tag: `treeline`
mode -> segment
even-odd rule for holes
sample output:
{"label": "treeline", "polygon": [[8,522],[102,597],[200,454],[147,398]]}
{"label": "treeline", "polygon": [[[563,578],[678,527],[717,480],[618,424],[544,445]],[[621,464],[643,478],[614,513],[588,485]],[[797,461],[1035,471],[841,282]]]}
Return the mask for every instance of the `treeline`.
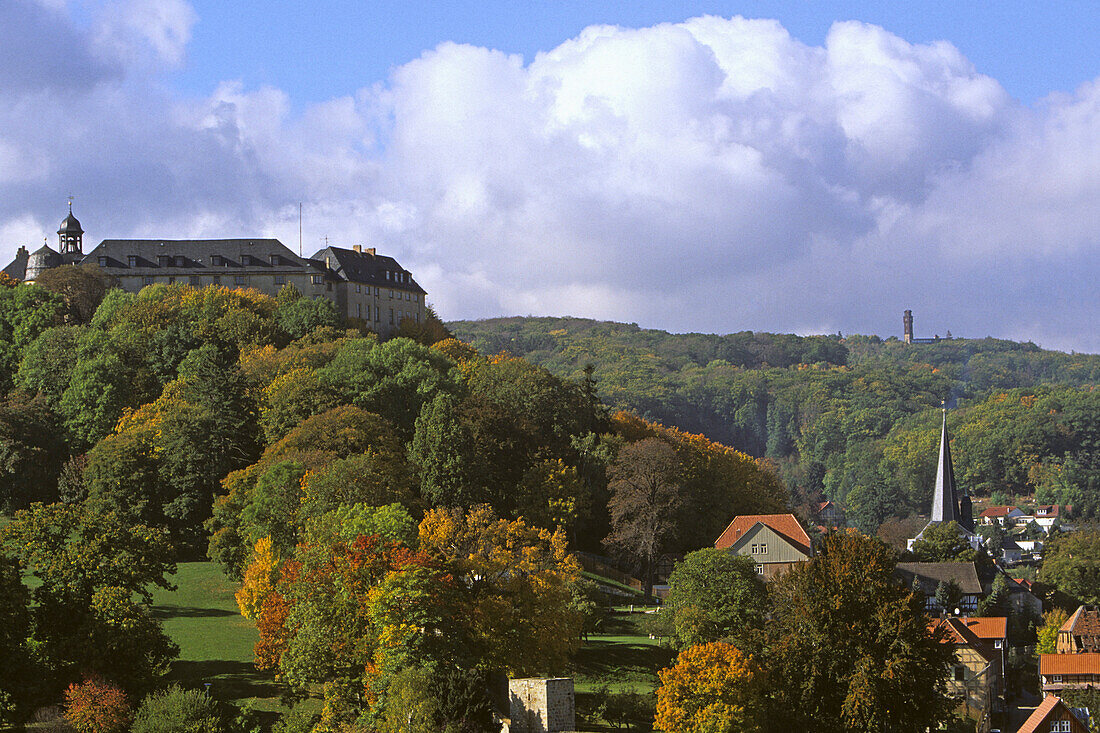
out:
{"label": "treeline", "polygon": [[[278,672],[297,695],[324,688],[326,725],[351,724],[361,718],[381,727],[392,688],[410,693],[435,685],[485,689],[457,673],[561,673],[578,638],[582,617],[573,606],[578,570],[569,552],[578,549],[614,553],[628,570],[647,574],[659,554],[707,547],[734,514],[783,511],[788,498],[772,466],[707,438],[606,409],[591,373],[565,379],[520,357],[486,354],[452,338],[436,319],[385,342],[343,323],[329,301],[307,299],[289,287],[273,298],[255,292],[156,284],[134,295],[110,288],[93,270],[59,268],[38,284],[0,284],[0,506],[14,518],[2,531],[0,629],[0,657],[19,661],[0,670],[0,714],[16,719],[76,681],[101,678],[132,695],[150,691],[176,651],[148,609],[150,587],[169,586],[175,560],[207,554],[243,583],[238,603],[262,631],[256,661]],[[39,580],[31,592],[19,580],[29,572]]]}
{"label": "treeline", "polygon": [[1099,514],[1098,463],[1100,356],[1044,351],[1036,346],[986,338],[915,345],[865,336],[799,336],[747,333],[727,335],[673,334],[626,325],[577,319],[510,318],[449,324],[457,335],[483,351],[505,350],[542,365],[564,378],[577,378],[589,364],[605,402],[653,420],[703,434],[756,456],[774,459],[794,497],[804,508],[827,497],[845,503],[856,526],[872,532],[887,518],[928,510],[941,403],[956,408],[949,417],[960,484],[975,495],[1030,496],[1045,502],[1073,503],[1083,514]]}

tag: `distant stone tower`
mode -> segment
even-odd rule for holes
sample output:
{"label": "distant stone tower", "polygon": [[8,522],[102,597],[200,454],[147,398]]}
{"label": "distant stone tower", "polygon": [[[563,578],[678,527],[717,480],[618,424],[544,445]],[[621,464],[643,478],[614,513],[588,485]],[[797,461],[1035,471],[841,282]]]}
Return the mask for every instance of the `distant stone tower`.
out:
{"label": "distant stone tower", "polygon": [[63,221],[58,231],[59,241],[59,247],[58,252],[62,255],[82,255],[82,239],[83,231],[79,222],[72,213],[72,204],[70,200],[68,216]]}
{"label": "distant stone tower", "polygon": [[911,344],[913,340],[913,318],[911,310],[905,310],[903,319],[904,333],[903,339],[905,344]]}

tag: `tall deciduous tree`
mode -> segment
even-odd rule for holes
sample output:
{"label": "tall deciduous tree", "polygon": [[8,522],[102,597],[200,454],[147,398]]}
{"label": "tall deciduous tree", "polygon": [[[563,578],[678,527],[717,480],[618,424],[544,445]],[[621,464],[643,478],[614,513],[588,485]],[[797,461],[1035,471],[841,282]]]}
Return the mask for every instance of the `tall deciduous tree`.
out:
{"label": "tall deciduous tree", "polygon": [[674,638],[681,649],[700,644],[719,641],[747,642],[754,631],[762,628],[766,612],[766,588],[749,558],[713,548],[706,548],[689,554],[675,568],[669,578],[670,591],[660,612],[673,614]]}
{"label": "tall deciduous tree", "polygon": [[641,568],[647,598],[652,592],[654,563],[678,528],[677,520],[681,502],[678,479],[680,464],[675,451],[667,442],[656,438],[649,438],[623,446],[611,468],[609,488],[611,495],[608,505],[611,516],[612,532],[604,543],[614,551],[635,561]]}
{"label": "tall deciduous tree", "polygon": [[1084,529],[1069,533],[1054,533],[1044,548],[1044,560],[1039,579],[1054,586],[1085,604],[1100,604],[1100,530]]}
{"label": "tall deciduous tree", "polygon": [[900,586],[893,578],[894,557],[883,543],[852,533],[833,533],[825,537],[818,555],[810,562],[799,564],[772,585],[773,611],[767,630],[767,657],[772,678],[783,682],[771,687],[769,719],[773,731],[797,730],[843,732],[885,731],[918,733],[943,722],[953,706],[946,694],[946,673],[954,652],[929,628],[922,597]]}

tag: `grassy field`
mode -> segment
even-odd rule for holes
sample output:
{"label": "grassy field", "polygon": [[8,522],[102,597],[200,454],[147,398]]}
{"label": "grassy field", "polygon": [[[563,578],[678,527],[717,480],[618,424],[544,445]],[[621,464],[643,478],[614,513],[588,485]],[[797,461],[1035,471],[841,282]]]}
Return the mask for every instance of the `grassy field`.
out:
{"label": "grassy field", "polygon": [[[578,652],[574,666],[574,676],[578,716],[578,729],[587,733],[621,730],[602,721],[593,722],[593,713],[601,702],[595,693],[600,686],[606,684],[612,692],[634,692],[649,696],[658,685],[657,671],[669,665],[676,654],[641,632],[639,624],[646,614],[619,610],[610,615],[605,624],[604,633],[591,635]],[[648,725],[629,729],[648,732]]]}
{"label": "grassy field", "polygon": [[182,684],[199,688],[210,682],[210,692],[220,698],[240,704],[247,700],[253,700],[258,710],[273,712],[279,709],[278,690],[271,675],[257,671],[252,664],[253,651],[258,635],[253,623],[240,616],[234,597],[235,585],[225,577],[218,566],[209,562],[180,563],[173,581],[178,589],[174,591],[158,590],[154,595],[153,614],[162,621],[166,632],[180,647],[179,659],[173,664],[170,676]]}

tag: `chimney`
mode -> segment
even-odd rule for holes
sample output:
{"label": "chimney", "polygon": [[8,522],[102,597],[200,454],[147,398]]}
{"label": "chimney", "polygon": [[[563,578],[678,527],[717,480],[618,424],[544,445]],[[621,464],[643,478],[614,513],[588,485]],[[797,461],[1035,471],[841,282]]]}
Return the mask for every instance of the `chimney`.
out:
{"label": "chimney", "polygon": [[376,248],[372,247],[366,249],[366,253],[372,256],[376,256]]}
{"label": "chimney", "polygon": [[356,245],[353,245],[353,251],[357,253],[362,253],[362,245],[358,244],[354,244]]}

